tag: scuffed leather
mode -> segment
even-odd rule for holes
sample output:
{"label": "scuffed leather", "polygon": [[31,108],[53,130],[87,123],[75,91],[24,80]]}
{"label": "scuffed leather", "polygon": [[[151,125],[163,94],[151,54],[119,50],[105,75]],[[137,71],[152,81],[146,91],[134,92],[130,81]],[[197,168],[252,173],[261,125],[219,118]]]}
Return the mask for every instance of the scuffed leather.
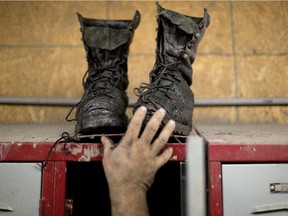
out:
{"label": "scuffed leather", "polygon": [[128,118],[125,112],[128,104],[128,97],[126,91],[128,85],[127,68],[127,60],[129,52],[129,48],[132,41],[133,35],[135,30],[139,24],[140,20],[140,13],[136,11],[133,20],[104,20],[85,18],[81,15],[77,13],[80,22],[83,42],[87,57],[88,69],[83,79],[83,84],[84,92],[82,96],[81,101],[77,104],[75,134],[116,133],[121,133],[125,131],[127,126]]}
{"label": "scuffed leather", "polygon": [[139,97],[134,107],[133,113],[142,105],[147,107],[148,111],[145,120],[146,125],[155,111],[162,107],[167,111],[162,124],[162,128],[171,118],[176,121],[176,127],[173,134],[188,135],[192,129],[192,121],[194,102],[194,96],[190,87],[192,84],[192,65],[196,57],[198,46],[204,35],[206,29],[210,23],[210,18],[206,9],[204,9],[204,16],[201,18],[188,16],[169,10],[163,8],[157,2],[158,15],[157,19],[158,25],[156,56],[156,60],[153,69],[150,73],[150,83],[141,85],[134,91]]}
{"label": "scuffed leather", "polygon": [[96,47],[102,49],[110,50],[114,50],[115,49],[121,45],[126,43],[130,40],[131,34],[130,30],[128,29],[117,29],[102,27],[86,27],[84,33],[84,40],[87,45],[91,47]]}

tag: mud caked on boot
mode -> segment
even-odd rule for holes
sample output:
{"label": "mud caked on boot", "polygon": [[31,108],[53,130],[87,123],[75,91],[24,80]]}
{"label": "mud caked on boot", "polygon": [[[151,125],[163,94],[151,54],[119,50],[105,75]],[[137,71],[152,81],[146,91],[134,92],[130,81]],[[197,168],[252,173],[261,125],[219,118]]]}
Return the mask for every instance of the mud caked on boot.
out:
{"label": "mud caked on boot", "polygon": [[144,124],[147,123],[155,111],[162,107],[167,111],[163,123],[162,127],[171,119],[175,120],[176,126],[173,134],[180,135],[189,135],[192,129],[192,120],[194,101],[194,96],[190,87],[192,84],[192,64],[195,59],[198,46],[210,22],[210,18],[206,9],[204,9],[204,17],[200,18],[187,16],[170,10],[165,9],[157,3],[158,14],[157,18],[158,24],[156,58],[153,70],[150,73],[150,84],[142,83],[139,87],[134,89],[135,94],[139,96],[134,108],[134,112],[142,105],[147,107],[147,115]]}
{"label": "mud caked on boot", "polygon": [[127,68],[127,60],[129,51],[129,47],[133,37],[135,30],[139,24],[140,20],[140,14],[137,10],[132,20],[104,20],[85,18],[77,13],[80,22],[83,42],[86,53],[88,65],[88,69],[83,79],[83,83],[84,93],[79,103],[77,104],[75,134],[81,134],[114,133],[121,133],[125,131],[127,126],[127,117],[125,113],[128,102],[128,97],[125,91],[128,85]]}

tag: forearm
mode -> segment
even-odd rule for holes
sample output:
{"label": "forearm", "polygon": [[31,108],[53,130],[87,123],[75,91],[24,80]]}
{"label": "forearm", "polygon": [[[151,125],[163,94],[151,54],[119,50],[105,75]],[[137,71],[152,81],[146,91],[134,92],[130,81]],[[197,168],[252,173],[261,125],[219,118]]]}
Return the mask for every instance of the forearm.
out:
{"label": "forearm", "polygon": [[112,216],[149,216],[149,212],[147,204],[146,195],[146,191],[138,188],[132,189],[125,189],[120,188],[116,189],[111,189],[110,192]]}

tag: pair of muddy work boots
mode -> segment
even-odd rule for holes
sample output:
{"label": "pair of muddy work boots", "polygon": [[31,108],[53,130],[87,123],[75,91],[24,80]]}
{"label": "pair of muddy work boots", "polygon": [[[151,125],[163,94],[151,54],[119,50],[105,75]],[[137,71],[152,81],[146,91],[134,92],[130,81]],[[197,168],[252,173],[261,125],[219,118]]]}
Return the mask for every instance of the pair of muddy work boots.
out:
{"label": "pair of muddy work boots", "polygon": [[[83,79],[83,83],[84,93],[80,102],[77,104],[75,134],[84,135],[106,133],[121,133],[125,132],[128,122],[128,118],[125,113],[128,103],[128,98],[126,91],[128,85],[127,64],[129,49],[134,33],[140,22],[141,15],[137,10],[132,20],[105,20],[86,18],[78,14],[79,21],[81,26],[80,30],[82,34],[82,38],[87,57],[88,69]],[[158,24],[157,37],[156,60],[153,68],[149,75],[150,81],[148,84],[144,83],[134,90],[138,98],[134,106],[133,113],[142,105],[147,107],[147,115],[142,127],[147,123],[155,111],[162,107],[166,110],[166,115],[162,123],[162,127],[171,119],[176,121],[175,135],[188,135],[192,129],[192,118],[194,102],[194,97],[190,87],[192,83],[192,64],[195,59],[197,48],[210,22],[210,18],[206,9],[204,9],[204,16],[200,18],[185,15],[163,8],[156,2],[157,10],[157,20]]]}

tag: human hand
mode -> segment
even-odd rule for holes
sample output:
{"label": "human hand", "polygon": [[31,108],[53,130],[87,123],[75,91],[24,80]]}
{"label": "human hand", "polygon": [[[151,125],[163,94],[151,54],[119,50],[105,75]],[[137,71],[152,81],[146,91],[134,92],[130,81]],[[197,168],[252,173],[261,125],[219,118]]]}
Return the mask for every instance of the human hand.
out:
{"label": "human hand", "polygon": [[134,187],[141,188],[146,191],[151,185],[154,179],[155,174],[159,168],[163,166],[170,158],[172,154],[172,148],[168,148],[160,155],[158,155],[159,151],[167,142],[175,126],[175,122],[171,119],[164,128],[156,140],[151,145],[151,142],[159,128],[161,122],[165,115],[165,110],[161,109],[156,112],[146,126],[140,138],[138,137],[141,129],[142,123],[145,117],[147,110],[145,107],[140,107],[135,114],[132,119],[125,134],[117,147],[113,150],[113,144],[111,140],[103,136],[101,140],[104,146],[104,151],[103,164],[105,172],[109,185],[117,187],[121,187],[123,185],[130,185]]}
{"label": "human hand", "polygon": [[[135,113],[131,121],[125,134],[117,147],[113,150],[113,144],[111,140],[105,137],[101,138],[104,148],[103,165],[105,173],[109,186],[110,196],[112,203],[112,212],[113,210],[113,201],[117,202],[117,206],[121,202],[128,203],[131,208],[131,202],[135,202],[140,197],[141,200],[146,202],[146,192],[153,182],[157,170],[165,164],[171,157],[173,152],[172,148],[166,148],[159,156],[158,153],[167,142],[175,127],[175,122],[171,119],[164,127],[159,135],[151,145],[151,143],[165,115],[165,111],[163,108],[156,111],[146,126],[140,137],[139,136],[143,121],[146,115],[147,109],[144,107],[140,107]],[[126,207],[126,215],[130,215],[128,213]],[[128,199],[130,201],[124,201]]]}

